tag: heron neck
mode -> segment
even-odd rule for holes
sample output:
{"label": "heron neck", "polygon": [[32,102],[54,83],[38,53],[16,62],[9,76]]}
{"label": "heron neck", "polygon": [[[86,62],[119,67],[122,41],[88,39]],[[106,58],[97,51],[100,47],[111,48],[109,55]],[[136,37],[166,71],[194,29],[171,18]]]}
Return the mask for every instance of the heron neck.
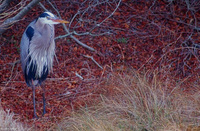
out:
{"label": "heron neck", "polygon": [[42,39],[49,40],[49,44],[50,43],[54,40],[55,33],[54,35],[54,25],[49,24],[45,24],[38,20],[37,22],[36,20],[35,27],[36,29],[37,27],[37,31],[41,34],[41,36],[44,38]]}

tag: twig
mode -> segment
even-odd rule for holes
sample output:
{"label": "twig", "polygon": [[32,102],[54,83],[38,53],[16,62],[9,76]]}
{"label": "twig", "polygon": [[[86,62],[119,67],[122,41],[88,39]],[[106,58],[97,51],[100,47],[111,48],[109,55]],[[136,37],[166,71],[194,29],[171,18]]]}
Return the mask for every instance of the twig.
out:
{"label": "twig", "polygon": [[60,19],[61,17],[61,16],[59,12],[52,3],[48,0],[47,0],[48,2],[51,6],[57,13],[59,17]]}
{"label": "twig", "polygon": [[72,33],[68,33],[70,34],[61,35],[54,38],[54,40],[61,39],[69,36],[73,34]]}
{"label": "twig", "polygon": [[10,80],[12,77],[14,68],[17,63],[20,63],[20,60],[16,60],[13,64],[11,71],[11,74],[9,78]]}
{"label": "twig", "polygon": [[[78,40],[75,36],[71,35],[69,36],[74,40],[80,45],[89,50],[95,52],[97,52],[95,49],[89,46]],[[65,31],[66,31],[66,30],[65,29]]]}
{"label": "twig", "polygon": [[119,1],[115,9],[108,17],[104,19],[101,23],[97,24],[97,26],[99,26],[108,19],[115,13],[119,6],[121,2],[121,0],[119,0]]}
{"label": "twig", "polygon": [[11,81],[13,74],[14,69],[16,64],[21,62],[19,61],[21,60],[16,60],[16,57],[14,63],[12,63],[11,76],[10,74],[9,80],[4,84],[7,85],[11,82]]}
{"label": "twig", "polygon": [[78,77],[83,80],[83,77],[76,72],[75,75]]}
{"label": "twig", "polygon": [[[108,34],[111,34],[111,31],[104,32],[99,34],[98,33],[94,34],[96,33],[92,33],[95,28],[100,27],[100,25],[106,21],[115,13],[119,6],[121,2],[121,0],[119,0],[119,1],[116,5],[116,7],[111,14],[101,21],[100,23],[96,24],[98,22],[95,22],[95,25],[92,27],[91,28],[89,31],[81,33],[77,33],[76,31],[73,31],[74,36],[75,35],[80,35],[78,36],[85,35],[96,36],[100,36]],[[93,5],[91,5],[83,11],[82,15],[80,16],[79,21],[83,21],[82,17],[83,17],[86,12],[91,8],[93,8],[99,4],[105,3],[103,2],[97,2],[97,4]],[[80,15],[80,11],[78,11],[72,19],[72,22],[79,13]],[[91,20],[85,20],[88,22]],[[71,22],[70,23],[71,25]]]}
{"label": "twig", "polygon": [[56,60],[57,64],[59,64],[59,62],[56,54],[54,55]]}
{"label": "twig", "polygon": [[95,37],[96,36],[100,36],[108,34],[112,34],[111,33],[110,31],[99,34],[92,34],[91,31],[89,32],[82,33],[80,34],[75,31],[73,31],[73,34],[78,36],[89,35]]}
{"label": "twig", "polygon": [[48,11],[48,8],[47,10],[41,2],[39,2],[39,4],[43,10]]}
{"label": "twig", "polygon": [[[97,52],[95,49],[87,45],[80,41],[74,36],[70,33],[65,24],[62,24],[66,33],[67,33],[65,36],[70,36],[70,38],[71,38],[77,42],[78,44],[91,51],[96,52]],[[52,7],[53,9],[54,7],[54,9],[57,13],[60,18],[61,18],[61,16],[59,12],[53,5],[50,1],[48,1]],[[58,36],[57,38],[56,36],[56,39],[60,38],[64,38],[64,36]]]}
{"label": "twig", "polygon": [[89,58],[100,68],[103,69],[103,67],[95,60],[94,60],[93,56],[83,55],[84,57]]}
{"label": "twig", "polygon": [[0,34],[1,34],[8,29],[10,25],[11,25],[17,21],[18,21],[30,11],[34,6],[38,4],[41,0],[34,0],[32,1],[18,13],[18,14],[13,17],[6,20],[1,24],[0,29]]}
{"label": "twig", "polygon": [[9,3],[13,0],[4,0],[0,6],[0,13],[1,13],[5,10],[8,5],[9,7]]}
{"label": "twig", "polygon": [[[89,46],[78,40],[75,36],[71,35],[70,35],[70,39],[71,38],[77,42],[78,44],[91,51],[96,52],[97,52],[95,49]],[[70,33],[66,26],[65,24],[62,24],[64,28],[64,30],[68,33],[66,34],[71,34]]]}

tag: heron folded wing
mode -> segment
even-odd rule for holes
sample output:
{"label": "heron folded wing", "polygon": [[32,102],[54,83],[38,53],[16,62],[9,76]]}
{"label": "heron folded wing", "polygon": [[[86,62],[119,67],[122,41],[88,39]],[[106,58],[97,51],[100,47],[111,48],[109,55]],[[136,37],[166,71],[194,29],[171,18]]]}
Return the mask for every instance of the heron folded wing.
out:
{"label": "heron folded wing", "polygon": [[30,26],[29,26],[26,31],[26,34],[29,39],[29,41],[31,41],[34,34],[34,29]]}

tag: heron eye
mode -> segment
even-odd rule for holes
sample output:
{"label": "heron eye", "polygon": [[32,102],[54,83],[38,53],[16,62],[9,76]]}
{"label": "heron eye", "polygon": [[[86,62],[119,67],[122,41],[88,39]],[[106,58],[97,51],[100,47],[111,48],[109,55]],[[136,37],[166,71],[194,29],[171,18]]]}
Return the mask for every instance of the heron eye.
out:
{"label": "heron eye", "polygon": [[47,17],[47,20],[51,20],[50,19],[47,15],[46,19]]}

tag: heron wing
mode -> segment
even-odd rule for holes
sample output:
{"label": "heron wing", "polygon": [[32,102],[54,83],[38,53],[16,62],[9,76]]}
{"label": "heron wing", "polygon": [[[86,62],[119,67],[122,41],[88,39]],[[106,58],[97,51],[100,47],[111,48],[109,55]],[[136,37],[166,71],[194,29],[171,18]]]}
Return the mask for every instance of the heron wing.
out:
{"label": "heron wing", "polygon": [[22,68],[22,69],[25,73],[25,66],[26,64],[29,51],[30,42],[34,34],[33,23],[35,23],[35,21],[34,21],[30,23],[27,27],[22,36],[21,42],[20,45],[20,51],[21,49],[20,53]]}
{"label": "heron wing", "polygon": [[29,49],[32,38],[34,35],[34,24],[36,20],[35,20],[29,24],[25,30],[22,36],[21,42],[20,45],[20,55],[22,67],[22,69],[24,73],[25,76],[26,74],[25,75],[26,71],[27,62],[29,59],[28,55],[29,53]]}

